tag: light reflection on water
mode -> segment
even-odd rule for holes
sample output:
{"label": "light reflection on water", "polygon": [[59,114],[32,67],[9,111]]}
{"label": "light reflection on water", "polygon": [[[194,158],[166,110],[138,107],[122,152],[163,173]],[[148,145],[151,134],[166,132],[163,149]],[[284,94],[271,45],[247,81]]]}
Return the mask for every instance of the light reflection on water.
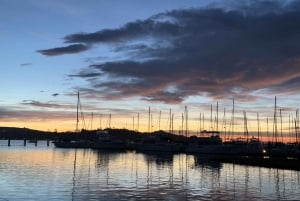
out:
{"label": "light reflection on water", "polygon": [[182,154],[173,155],[151,154],[146,154],[131,152],[100,152],[88,149],[62,149],[54,148],[52,144],[48,148],[45,142],[38,142],[37,146],[30,143],[24,148],[22,141],[12,141],[11,146],[7,148],[7,141],[0,141],[0,200],[130,200],[283,200],[300,200],[300,171],[283,170],[210,162],[203,158]]}

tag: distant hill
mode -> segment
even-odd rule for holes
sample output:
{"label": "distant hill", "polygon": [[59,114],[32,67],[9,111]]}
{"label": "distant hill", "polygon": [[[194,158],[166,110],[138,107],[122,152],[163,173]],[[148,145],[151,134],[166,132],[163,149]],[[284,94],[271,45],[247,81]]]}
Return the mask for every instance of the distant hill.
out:
{"label": "distant hill", "polygon": [[[96,133],[99,130],[83,130],[80,132],[50,132],[35,130],[27,128],[7,127],[0,127],[0,139],[4,140],[8,139],[15,140],[24,140],[22,139],[31,140],[54,140],[60,138],[72,140],[87,139],[92,139],[97,137]],[[150,136],[160,135],[166,138],[171,138],[176,141],[183,141],[185,137],[172,134],[162,131],[157,131],[150,133],[141,133],[141,132],[124,129],[105,129],[104,131],[108,132],[109,134],[117,137],[121,139],[135,140],[145,138],[143,137]]]}
{"label": "distant hill", "polygon": [[56,133],[52,132],[48,132],[30,129],[26,128],[8,127],[0,127],[0,139],[24,139],[24,138],[29,140],[34,139],[42,139],[40,140],[48,139],[52,139]]}

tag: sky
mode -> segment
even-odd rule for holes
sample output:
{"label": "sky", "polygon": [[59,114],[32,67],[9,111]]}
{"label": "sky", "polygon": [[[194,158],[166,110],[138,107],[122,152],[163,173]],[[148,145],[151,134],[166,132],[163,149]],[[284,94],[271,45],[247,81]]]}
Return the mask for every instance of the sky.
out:
{"label": "sky", "polygon": [[[246,118],[248,130],[253,132],[273,130],[275,95],[277,99],[276,120],[284,123],[278,125],[278,129],[289,132],[295,119],[300,100],[300,57],[300,0],[282,0],[244,0],[240,1],[204,0],[128,0],[116,1],[92,0],[88,1],[74,0],[0,0],[0,28],[2,40],[0,66],[0,126],[9,126],[24,127],[42,130],[61,131],[74,130],[76,126],[77,93],[80,93],[81,112],[85,117],[80,119],[81,127],[92,129],[109,127],[148,130],[169,129],[170,118],[174,120],[174,130],[182,130],[182,115],[185,122],[188,118],[188,129],[192,131],[218,129],[244,131]],[[150,107],[150,126],[148,126],[149,116]]]}

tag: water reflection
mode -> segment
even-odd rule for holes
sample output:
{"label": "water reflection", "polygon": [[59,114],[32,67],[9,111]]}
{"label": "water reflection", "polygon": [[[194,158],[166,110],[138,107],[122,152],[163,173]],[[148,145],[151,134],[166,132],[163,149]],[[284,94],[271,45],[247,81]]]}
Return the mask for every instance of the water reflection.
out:
{"label": "water reflection", "polygon": [[181,154],[172,155],[168,154],[146,154],[131,152],[116,152],[112,153],[85,149],[59,149],[52,147],[43,147],[39,146],[27,147],[12,146],[10,147],[0,146],[0,200],[129,200],[247,200],[278,200],[282,199],[295,200],[300,200],[300,178],[299,171],[273,169],[212,162],[205,157]]}
{"label": "water reflection", "polygon": [[[126,200],[130,199],[147,200],[182,200],[195,199],[208,200],[215,199],[222,200],[243,198],[248,200],[265,199],[287,199],[285,175],[285,170],[272,169],[267,177],[262,171],[268,169],[211,162],[200,157],[185,155],[168,155],[146,154],[137,154],[133,152],[125,153],[109,153],[97,152],[96,168],[98,169],[99,180],[88,184],[88,189],[94,189],[94,194],[89,191],[83,192],[82,188],[78,189],[77,199],[88,199],[82,195],[93,195],[99,198],[111,200]],[[296,189],[288,191],[293,193],[293,196],[298,197],[299,180]],[[270,183],[274,184],[274,191],[277,196],[272,195],[272,189],[268,188]],[[99,186],[105,189],[105,193],[98,194],[102,189],[95,190]],[[299,179],[299,172],[294,172],[297,176]],[[263,196],[270,191],[269,196]],[[268,183],[268,178],[273,178]],[[287,171],[291,173],[294,171]],[[112,194],[112,196],[107,195]]]}
{"label": "water reflection", "polygon": [[73,173],[73,181],[72,196],[72,200],[74,200],[75,189],[76,179],[76,169],[77,155],[77,148],[75,151],[74,158]]}

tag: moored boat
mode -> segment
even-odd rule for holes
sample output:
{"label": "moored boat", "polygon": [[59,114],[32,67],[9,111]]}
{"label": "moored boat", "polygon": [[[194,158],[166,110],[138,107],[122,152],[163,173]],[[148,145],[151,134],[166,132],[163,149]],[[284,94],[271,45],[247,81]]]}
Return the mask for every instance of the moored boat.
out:
{"label": "moored boat", "polygon": [[125,140],[119,139],[115,137],[110,135],[107,131],[97,131],[96,134],[97,138],[96,139],[91,145],[90,147],[95,149],[110,150],[123,150],[127,149],[127,143]]}
{"label": "moored boat", "polygon": [[55,146],[55,147],[62,148],[89,148],[91,144],[91,142],[86,140],[66,140],[60,139],[53,142]]}
{"label": "moored boat", "polygon": [[191,137],[189,142],[187,144],[185,150],[186,153],[208,154],[215,154],[219,153],[221,148],[222,148],[223,144],[222,143],[222,139],[218,136],[220,135],[212,135],[208,137]]}
{"label": "moored boat", "polygon": [[154,136],[150,136],[144,137],[141,141],[135,142],[135,150],[138,152],[165,152],[176,153],[181,151],[181,147],[179,143],[173,142],[173,141],[168,135],[164,134],[157,134]]}

